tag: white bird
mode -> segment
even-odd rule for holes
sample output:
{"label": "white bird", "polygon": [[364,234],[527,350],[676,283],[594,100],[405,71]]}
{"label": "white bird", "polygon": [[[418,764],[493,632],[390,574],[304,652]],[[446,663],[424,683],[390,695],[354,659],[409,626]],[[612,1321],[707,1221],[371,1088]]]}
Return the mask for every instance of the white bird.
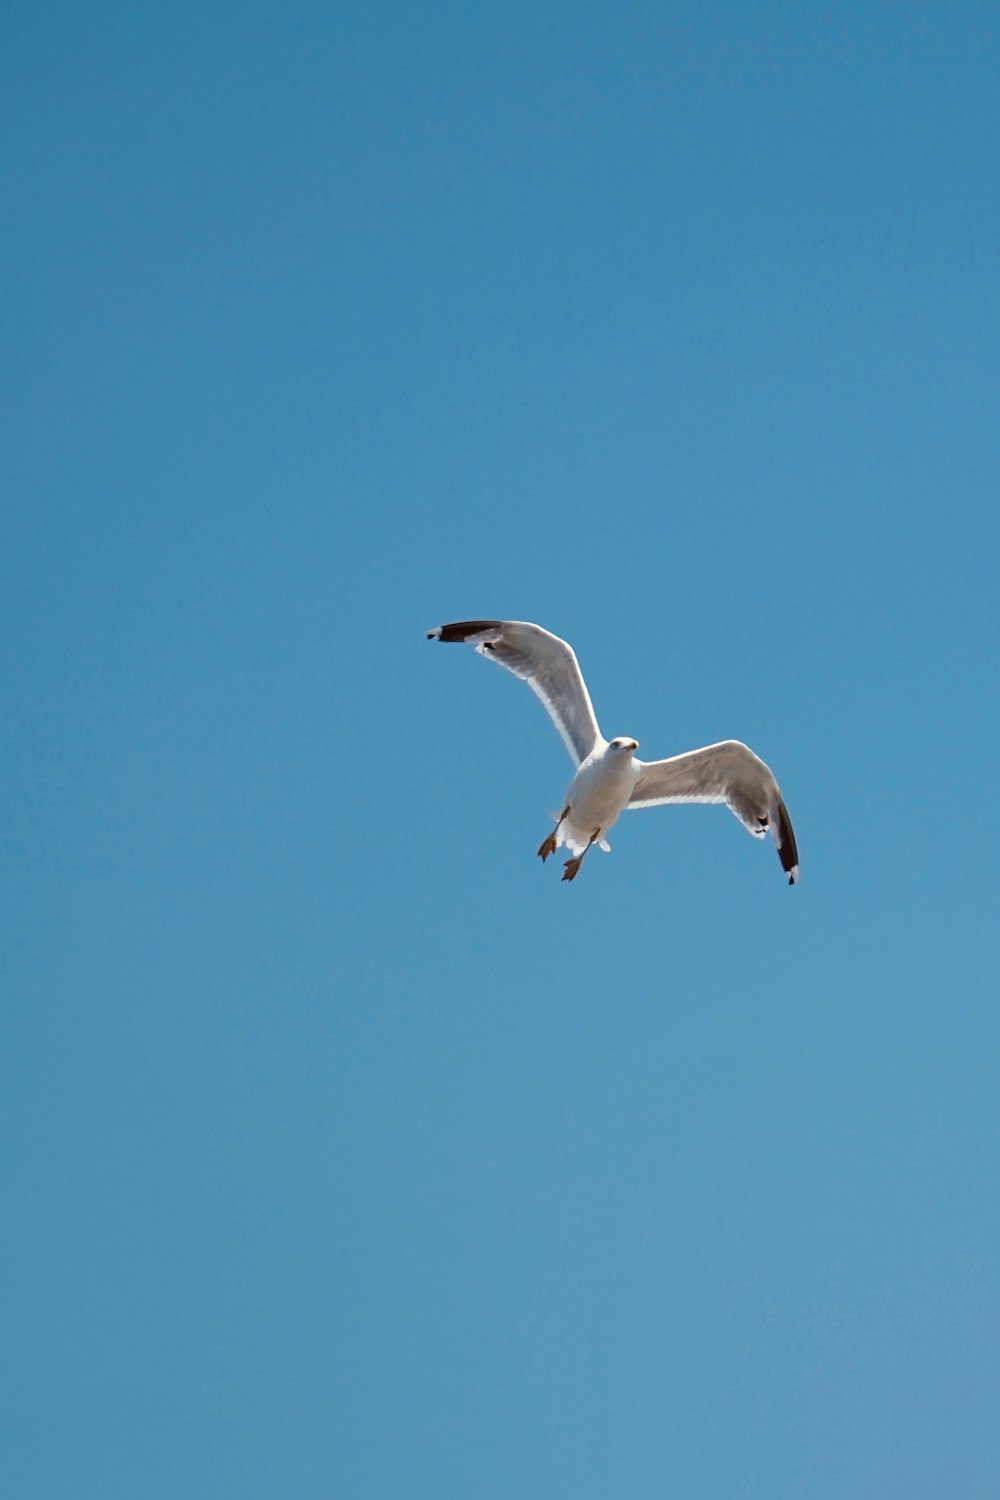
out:
{"label": "white bird", "polygon": [[543,862],[563,844],[574,855],[565,864],[563,880],[575,879],[584,856],[595,842],[608,852],[606,835],[624,810],[670,803],[725,803],[754,837],[763,838],[769,830],[791,885],[799,879],[799,864],[795,836],[777,781],[768,766],[745,745],[732,739],[660,761],[643,762],[634,755],[639,743],[632,737],[603,738],[576,656],[569,644],[536,624],[518,621],[472,620],[438,626],[427,632],[428,638],[451,643],[472,643],[477,652],[525,680],[543,703],[559,731],[576,766],[555,831],[544,840],[537,853]]}

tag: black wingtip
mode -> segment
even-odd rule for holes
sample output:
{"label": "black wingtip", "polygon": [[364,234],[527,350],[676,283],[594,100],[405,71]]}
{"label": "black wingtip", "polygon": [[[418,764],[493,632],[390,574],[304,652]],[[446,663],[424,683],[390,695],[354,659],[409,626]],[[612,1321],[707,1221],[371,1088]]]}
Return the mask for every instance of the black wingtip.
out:
{"label": "black wingtip", "polygon": [[470,621],[454,622],[437,627],[432,631],[428,633],[428,638],[435,638],[447,643],[463,643],[471,637],[484,631],[499,628],[502,622],[497,620],[468,620]]}
{"label": "black wingtip", "polygon": [[799,857],[795,837],[788,814],[783,802],[779,802],[777,822],[778,837],[777,842],[779,856],[784,870],[789,875],[789,885],[797,884],[799,872]]}

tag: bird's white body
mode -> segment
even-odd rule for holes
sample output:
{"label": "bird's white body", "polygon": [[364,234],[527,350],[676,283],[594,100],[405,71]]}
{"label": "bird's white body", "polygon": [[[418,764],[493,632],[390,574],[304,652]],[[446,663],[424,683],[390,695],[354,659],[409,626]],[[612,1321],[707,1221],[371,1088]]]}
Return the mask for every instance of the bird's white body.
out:
{"label": "bird's white body", "polygon": [[634,759],[635,741],[618,739],[608,744],[602,738],[578,769],[566,794],[565,805],[569,810],[559,825],[556,836],[557,846],[566,845],[573,854],[583,853],[592,842],[598,842],[607,849],[606,835],[630,800],[638,778],[638,767]]}

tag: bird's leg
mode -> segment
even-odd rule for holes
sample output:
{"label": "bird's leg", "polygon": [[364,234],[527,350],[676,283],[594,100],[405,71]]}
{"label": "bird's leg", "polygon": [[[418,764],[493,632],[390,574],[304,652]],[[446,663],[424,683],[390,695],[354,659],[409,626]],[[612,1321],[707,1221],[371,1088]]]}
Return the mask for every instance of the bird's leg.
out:
{"label": "bird's leg", "polygon": [[549,856],[555,852],[556,846],[556,837],[563,822],[571,810],[567,804],[560,816],[555,829],[543,842],[537,853],[544,863]]}
{"label": "bird's leg", "polygon": [[586,849],[579,855],[567,861],[564,870],[563,881],[572,881],[578,873],[585,855],[600,836],[601,831],[599,827],[592,835]]}

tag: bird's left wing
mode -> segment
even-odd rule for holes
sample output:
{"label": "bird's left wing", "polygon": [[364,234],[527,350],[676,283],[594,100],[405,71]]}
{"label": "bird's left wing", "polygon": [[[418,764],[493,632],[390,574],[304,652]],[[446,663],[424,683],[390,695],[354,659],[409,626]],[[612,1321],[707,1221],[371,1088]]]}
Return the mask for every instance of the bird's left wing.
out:
{"label": "bird's left wing", "polygon": [[640,772],[627,807],[632,809],[670,803],[725,803],[755,837],[761,838],[770,831],[791,885],[799,879],[799,862],[794,832],[777,783],[769,767],[744,744],[730,740],[657,762],[635,762]]}
{"label": "bird's left wing", "polygon": [[601,737],[590,697],[574,652],[568,643],[533,623],[516,621],[472,620],[442,625],[427,632],[428,638],[448,642],[469,642],[483,656],[494,661],[527,682],[542,702],[560,733],[575,764],[580,765],[590,754]]}

